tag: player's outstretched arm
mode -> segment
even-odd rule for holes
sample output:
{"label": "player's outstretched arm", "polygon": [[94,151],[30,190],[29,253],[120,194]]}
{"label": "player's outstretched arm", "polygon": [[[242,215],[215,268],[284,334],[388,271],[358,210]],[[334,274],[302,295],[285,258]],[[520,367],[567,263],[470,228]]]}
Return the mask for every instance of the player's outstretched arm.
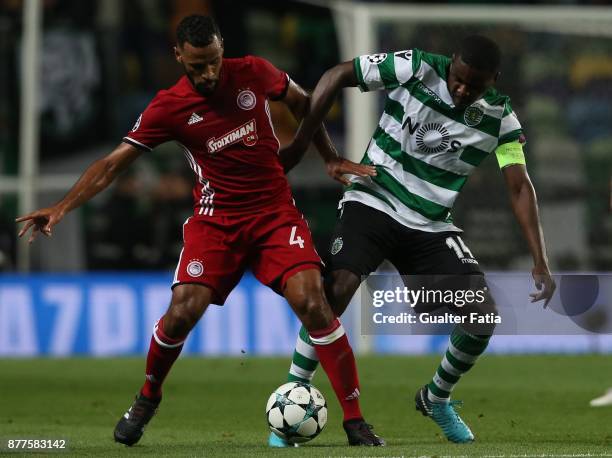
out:
{"label": "player's outstretched arm", "polygon": [[519,164],[512,164],[502,169],[506,183],[510,193],[511,206],[528,244],[534,263],[532,274],[538,291],[531,294],[532,302],[543,300],[545,308],[555,292],[556,286],[549,269],[542,228],[539,219],[537,201],[535,191],[527,172],[525,165]]}
{"label": "player's outstretched arm", "polygon": [[[292,80],[289,80],[289,84],[284,98],[281,100],[289,109],[298,123],[305,117],[309,110],[310,101],[310,97],[304,89]],[[280,160],[284,168],[286,174],[297,165],[302,159],[307,149],[308,144],[303,148],[299,148],[293,142],[279,150]],[[331,146],[331,142],[324,126],[321,129]]]}
{"label": "player's outstretched arm", "polygon": [[62,200],[58,202],[53,206],[38,210],[15,219],[17,223],[26,222],[18,234],[19,238],[26,234],[31,227],[33,229],[27,242],[32,243],[39,232],[47,236],[51,236],[53,226],[59,223],[66,213],[78,207],[106,188],[122,170],[126,168],[141,154],[140,150],[126,143],[122,143],[107,156],[91,164]]}
{"label": "player's outstretched arm", "polygon": [[348,87],[356,87],[358,83],[356,75],[355,75],[352,62],[344,62],[326,71],[317,84],[311,97],[310,109],[299,127],[294,140],[294,143],[299,146],[308,145],[327,114],[331,108],[341,89]]}
{"label": "player's outstretched arm", "polygon": [[[340,156],[333,144],[323,123],[324,118],[331,107],[341,87],[356,86],[357,82],[352,69],[352,64],[348,63],[351,75],[343,74],[347,69],[346,64],[341,64],[327,71],[316,86],[315,95],[323,84],[329,88],[331,79],[339,78],[336,82],[338,87],[325,96],[329,99],[324,101],[324,105],[313,115],[311,97],[300,86],[291,81],[284,101],[290,109],[297,120],[302,122],[292,143],[283,148],[280,153],[286,172],[294,167],[302,158],[312,140],[321,156],[326,164],[328,174],[334,179],[346,185],[350,183],[344,174],[353,174],[361,176],[371,176],[376,175],[375,167],[355,163]],[[320,98],[323,91],[319,90],[318,94]]]}

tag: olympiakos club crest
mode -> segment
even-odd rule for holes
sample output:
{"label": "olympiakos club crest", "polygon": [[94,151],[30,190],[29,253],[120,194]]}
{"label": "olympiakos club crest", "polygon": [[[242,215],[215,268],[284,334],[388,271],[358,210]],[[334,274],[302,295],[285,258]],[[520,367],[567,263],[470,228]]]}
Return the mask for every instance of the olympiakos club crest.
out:
{"label": "olympiakos club crest", "polygon": [[237,99],[237,103],[238,107],[244,110],[249,110],[253,109],[256,105],[256,97],[253,91],[246,89],[248,90],[243,90],[238,94]]}
{"label": "olympiakos club crest", "polygon": [[343,241],[342,237],[337,237],[333,242],[330,251],[332,255],[335,255],[342,249],[343,245]]}
{"label": "olympiakos club crest", "polygon": [[188,274],[192,277],[198,277],[202,275],[203,273],[204,268],[202,262],[199,260],[191,260],[187,266],[186,270]]}
{"label": "olympiakos club crest", "polygon": [[472,105],[465,110],[464,115],[464,123],[470,127],[473,127],[479,124],[482,120],[484,113],[483,109],[478,105]]}

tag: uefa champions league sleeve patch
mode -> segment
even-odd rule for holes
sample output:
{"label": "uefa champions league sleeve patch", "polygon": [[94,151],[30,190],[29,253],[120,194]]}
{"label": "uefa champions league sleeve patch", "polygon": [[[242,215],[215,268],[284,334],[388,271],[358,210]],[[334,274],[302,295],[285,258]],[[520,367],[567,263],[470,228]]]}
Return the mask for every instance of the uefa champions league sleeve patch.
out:
{"label": "uefa champions league sleeve patch", "polygon": [[386,58],[387,57],[387,53],[379,53],[375,54],[369,55],[367,57],[368,61],[374,64],[379,64],[383,62]]}

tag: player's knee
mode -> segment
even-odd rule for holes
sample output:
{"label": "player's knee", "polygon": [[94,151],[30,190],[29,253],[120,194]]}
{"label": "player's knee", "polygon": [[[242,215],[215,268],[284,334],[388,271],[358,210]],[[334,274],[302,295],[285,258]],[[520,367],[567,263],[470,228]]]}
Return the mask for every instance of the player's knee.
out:
{"label": "player's knee", "polygon": [[164,317],[164,328],[165,332],[169,337],[176,338],[181,338],[187,335],[195,325],[199,318],[187,301],[187,303],[175,303],[169,308]]}
{"label": "player's knee", "polygon": [[488,314],[494,314],[495,316],[499,316],[499,311],[495,302],[491,300],[489,303],[488,301],[484,304],[485,306],[484,312]]}
{"label": "player's knee", "polygon": [[167,335],[172,338],[182,338],[186,336],[197,323],[210,303],[201,295],[188,290],[178,291],[174,290],[171,304],[164,316],[164,330]]}
{"label": "player's knee", "polygon": [[294,311],[307,330],[316,330],[328,327],[332,322],[334,318],[334,314],[322,295],[321,291],[315,292],[310,293],[304,292],[304,294],[295,295],[292,297],[291,304]]}
{"label": "player's knee", "polygon": [[498,321],[499,313],[496,305],[492,298],[490,298],[472,310],[469,314],[470,320],[466,320],[468,324],[464,324],[465,330],[470,333],[482,337],[490,337],[494,334]]}
{"label": "player's knee", "polygon": [[499,316],[499,312],[496,304],[494,299],[490,293],[487,288],[484,301],[479,305],[479,313],[484,316],[495,316],[495,317]]}
{"label": "player's knee", "polygon": [[301,317],[318,316],[322,314],[329,306],[324,301],[321,294],[313,294],[305,293],[294,298],[293,304],[296,311]]}
{"label": "player's knee", "polygon": [[491,298],[490,303],[488,300],[485,304],[485,308],[484,312],[488,318],[488,326],[486,329],[486,335],[492,336],[499,321],[500,314],[496,305],[494,301]]}
{"label": "player's knee", "polygon": [[314,269],[297,273],[288,279],[284,291],[285,297],[298,317],[307,329],[319,329],[332,323],[334,316],[332,311],[324,296],[321,278],[319,271]]}
{"label": "player's knee", "polygon": [[349,285],[340,282],[336,282],[331,284],[326,284],[326,294],[330,303],[334,309],[339,309],[343,312],[346,308],[352,297],[355,290]]}
{"label": "player's knee", "polygon": [[359,285],[360,279],[356,274],[346,270],[338,270],[330,273],[325,279],[325,293],[331,307],[336,315],[339,316],[345,311]]}

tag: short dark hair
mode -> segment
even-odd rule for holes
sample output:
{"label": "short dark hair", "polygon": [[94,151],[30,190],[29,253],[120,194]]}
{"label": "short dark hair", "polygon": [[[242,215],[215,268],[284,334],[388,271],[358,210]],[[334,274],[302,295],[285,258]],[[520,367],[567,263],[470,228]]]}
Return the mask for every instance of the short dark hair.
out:
{"label": "short dark hair", "polygon": [[496,73],[499,69],[501,58],[501,52],[498,46],[493,40],[481,35],[471,35],[464,38],[460,43],[457,53],[466,64],[478,70]]}
{"label": "short dark hair", "polygon": [[204,47],[212,43],[216,35],[220,40],[221,38],[220,29],[213,18],[209,16],[199,15],[191,15],[182,19],[177,27],[176,34],[178,46],[182,46],[186,42],[195,47]]}

